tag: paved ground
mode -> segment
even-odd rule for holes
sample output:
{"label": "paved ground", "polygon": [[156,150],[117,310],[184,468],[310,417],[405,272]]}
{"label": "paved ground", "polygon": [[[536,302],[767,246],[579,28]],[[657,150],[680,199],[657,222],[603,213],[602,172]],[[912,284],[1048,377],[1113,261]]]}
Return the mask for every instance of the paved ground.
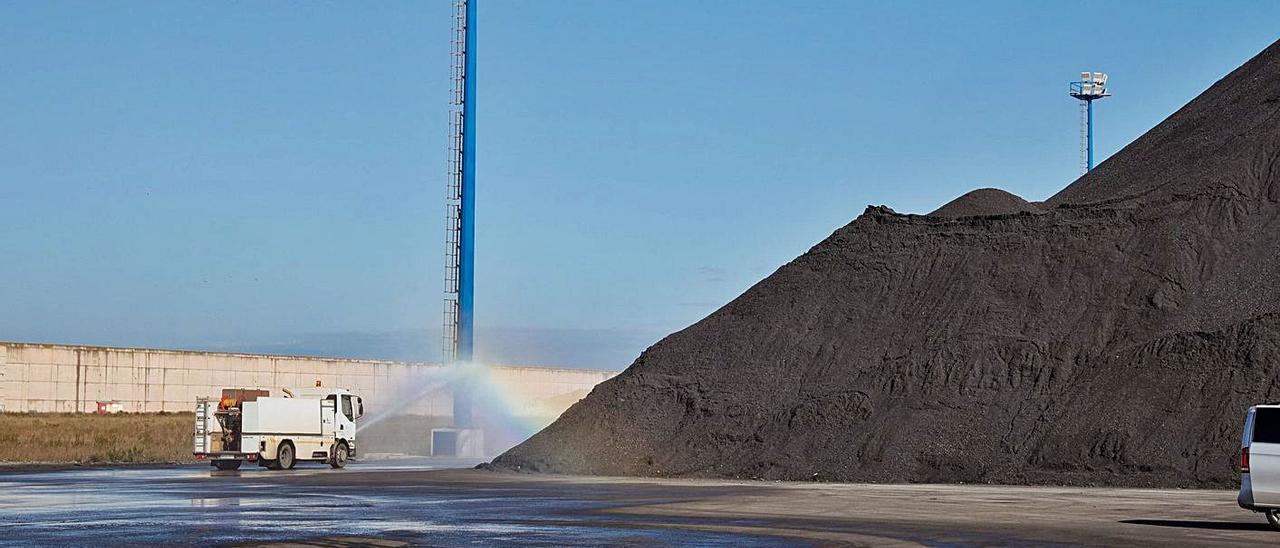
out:
{"label": "paved ground", "polygon": [[406,460],[355,464],[342,472],[304,464],[294,471],[268,472],[256,468],[224,473],[194,466],[0,473],[0,542],[25,545],[230,544],[285,542],[331,546],[373,543],[389,546],[408,544],[661,545],[763,546],[809,544],[898,545],[1087,544],[1092,545],[1251,544],[1280,541],[1260,516],[1235,507],[1233,491],[1204,491],[975,486],[814,484],[564,477],[506,474],[447,468],[471,463]]}

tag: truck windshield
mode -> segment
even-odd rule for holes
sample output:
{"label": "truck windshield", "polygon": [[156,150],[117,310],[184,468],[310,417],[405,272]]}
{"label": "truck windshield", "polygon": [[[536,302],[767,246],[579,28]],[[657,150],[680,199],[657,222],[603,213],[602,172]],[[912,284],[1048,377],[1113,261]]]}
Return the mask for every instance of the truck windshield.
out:
{"label": "truck windshield", "polygon": [[[351,396],[347,395],[343,395],[341,400],[342,410],[343,414],[350,420],[355,420],[351,398]],[[1280,409],[1276,410],[1280,412]]]}
{"label": "truck windshield", "polygon": [[1252,441],[1255,443],[1280,443],[1280,408],[1272,407],[1258,407],[1255,411],[1253,429],[1253,437]]}

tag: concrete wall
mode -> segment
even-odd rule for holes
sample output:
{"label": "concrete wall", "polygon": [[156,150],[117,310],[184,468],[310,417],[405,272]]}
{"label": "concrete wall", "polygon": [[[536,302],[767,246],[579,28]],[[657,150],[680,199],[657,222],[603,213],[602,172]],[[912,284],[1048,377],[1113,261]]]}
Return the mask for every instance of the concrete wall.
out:
{"label": "concrete wall", "polygon": [[[438,365],[384,361],[243,354],[0,342],[0,410],[14,412],[94,412],[98,401],[118,401],[127,412],[192,411],[196,397],[217,397],[223,387],[266,388],[309,387],[319,381],[325,386],[349,388],[364,396],[369,415],[395,408],[398,412],[440,416],[451,416],[452,402],[447,385],[447,369]],[[618,373],[611,371],[503,366],[490,367],[478,397],[496,401],[513,414],[555,416],[589,392],[592,387]]]}

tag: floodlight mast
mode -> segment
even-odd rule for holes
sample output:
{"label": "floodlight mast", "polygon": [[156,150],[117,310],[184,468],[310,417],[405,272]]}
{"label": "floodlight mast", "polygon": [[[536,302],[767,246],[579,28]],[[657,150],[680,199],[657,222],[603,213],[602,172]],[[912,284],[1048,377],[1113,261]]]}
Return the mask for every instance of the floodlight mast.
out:
{"label": "floodlight mast", "polygon": [[1092,102],[1111,95],[1106,86],[1108,78],[1107,74],[1098,72],[1081,72],[1081,81],[1069,82],[1069,95],[1081,101],[1082,113],[1081,129],[1082,133],[1082,171],[1086,173],[1092,170],[1094,165],[1093,156],[1093,125]]}
{"label": "floodlight mast", "polygon": [[476,0],[455,0],[452,46],[452,85],[448,174],[446,241],[446,254],[443,362],[458,374],[453,391],[453,411],[454,427],[472,428],[472,386],[467,376],[473,374],[473,345],[475,204],[476,68]]}

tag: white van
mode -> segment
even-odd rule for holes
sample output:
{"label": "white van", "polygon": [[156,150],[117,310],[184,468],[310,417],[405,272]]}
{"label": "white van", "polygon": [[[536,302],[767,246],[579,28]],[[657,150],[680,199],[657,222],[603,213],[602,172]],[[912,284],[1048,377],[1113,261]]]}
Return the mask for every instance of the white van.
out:
{"label": "white van", "polygon": [[1243,431],[1242,446],[1240,456],[1241,486],[1237,501],[1242,508],[1265,514],[1269,523],[1276,528],[1280,528],[1280,404],[1264,404],[1251,407],[1248,411]]}

